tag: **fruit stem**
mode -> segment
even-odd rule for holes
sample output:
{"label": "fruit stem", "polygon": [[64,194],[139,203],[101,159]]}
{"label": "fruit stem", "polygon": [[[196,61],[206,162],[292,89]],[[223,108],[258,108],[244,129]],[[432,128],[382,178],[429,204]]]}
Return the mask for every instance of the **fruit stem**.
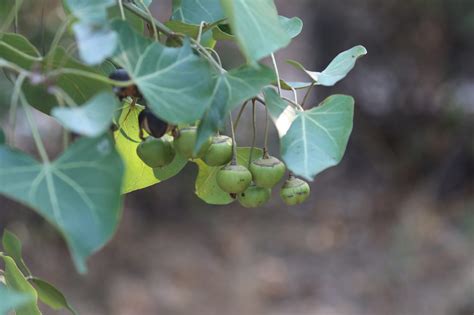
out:
{"label": "fruit stem", "polygon": [[236,141],[235,130],[232,117],[232,113],[230,112],[229,111],[230,123],[232,139],[232,150],[233,152],[231,164],[233,165],[237,165],[237,145]]}
{"label": "fruit stem", "polygon": [[264,138],[263,157],[264,158],[266,159],[269,158],[268,153],[268,145],[269,127],[269,120],[268,113],[268,109],[265,105],[265,125]]}
{"label": "fruit stem", "polygon": [[245,101],[242,105],[240,109],[237,117],[234,123],[235,129],[237,130],[239,122],[240,122],[240,119],[248,103],[248,101]]}
{"label": "fruit stem", "polygon": [[249,155],[248,167],[249,169],[252,162],[252,160],[254,148],[256,144],[256,101],[254,100],[252,100],[252,127],[253,133],[252,144]]}
{"label": "fruit stem", "polygon": [[279,95],[281,96],[282,92],[281,91],[281,85],[279,72],[276,60],[274,53],[272,53],[271,56],[272,61],[276,76],[277,76],[277,86]]}

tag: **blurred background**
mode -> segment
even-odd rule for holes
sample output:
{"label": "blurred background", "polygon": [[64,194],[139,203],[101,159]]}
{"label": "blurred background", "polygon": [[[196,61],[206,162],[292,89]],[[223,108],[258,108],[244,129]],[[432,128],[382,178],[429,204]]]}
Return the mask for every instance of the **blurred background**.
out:
{"label": "blurred background", "polygon": [[[64,244],[57,233],[39,217],[21,205],[0,197],[0,229],[7,227],[17,233],[24,242],[25,257],[34,273],[58,285],[68,296],[81,314],[94,315],[174,314],[215,315],[473,315],[474,309],[474,1],[470,0],[276,0],[281,15],[301,17],[305,24],[303,32],[291,46],[276,54],[284,77],[289,80],[304,80],[304,76],[285,63],[286,58],[299,60],[310,69],[321,71],[336,54],[358,44],[366,46],[369,52],[345,81],[333,88],[317,88],[310,101],[314,106],[331,93],[351,94],[356,98],[355,126],[345,157],[340,166],[327,170],[313,182],[311,199],[300,207],[288,208],[280,202],[277,189],[270,203],[261,209],[245,209],[236,204],[224,208],[206,205],[193,195],[196,167],[190,164],[182,174],[157,186],[127,195],[122,223],[113,241],[91,259],[87,276],[80,276],[75,272]],[[33,1],[21,15],[20,30],[38,44],[42,37],[37,26],[42,1]],[[57,1],[45,0],[47,9],[44,13],[47,40],[53,36],[60,14]],[[61,135],[57,126],[43,119],[42,132],[50,141],[47,147],[57,153]],[[161,20],[167,20],[171,11],[169,1],[155,0],[151,11]],[[232,45],[219,45],[227,65],[236,65],[240,59]],[[17,141],[24,150],[34,151],[27,127],[23,128],[21,122]],[[250,142],[246,127],[241,127],[238,134],[241,143]],[[272,130],[272,153],[278,153],[276,131]],[[2,81],[3,91],[12,88]],[[9,103],[2,98],[2,107]]]}

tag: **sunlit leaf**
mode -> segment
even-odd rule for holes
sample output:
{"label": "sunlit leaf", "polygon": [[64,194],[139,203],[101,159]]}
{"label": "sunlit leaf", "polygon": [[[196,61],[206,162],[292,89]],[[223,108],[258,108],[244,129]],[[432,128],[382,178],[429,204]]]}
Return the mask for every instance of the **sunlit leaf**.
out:
{"label": "sunlit leaf", "polygon": [[292,39],[280,22],[275,5],[273,0],[220,0],[232,29],[233,33],[236,37],[241,50],[249,62],[253,63],[288,45]]}
{"label": "sunlit leaf", "polygon": [[101,135],[109,128],[113,120],[115,112],[119,106],[119,103],[115,95],[109,92],[104,92],[97,95],[80,107],[69,108],[61,107],[57,107],[52,110],[52,116],[58,119],[61,124],[68,129],[78,134],[93,137]]}
{"label": "sunlit leaf", "polygon": [[189,42],[185,41],[183,47],[177,48],[169,48],[145,38],[134,32],[127,24],[116,20],[114,27],[120,35],[119,48],[115,55],[114,60],[126,69],[146,99],[149,107],[156,115],[171,123],[191,123],[199,119],[204,112],[212,96],[213,78],[213,70],[208,62],[194,54],[190,46]]}
{"label": "sunlit leaf", "polygon": [[136,152],[138,146],[141,141],[139,137],[139,131],[138,116],[143,107],[129,105],[124,108],[118,121],[119,129],[114,134],[116,148],[122,157],[125,167],[125,174],[122,189],[123,194],[148,187],[165,180],[179,173],[187,163],[186,159],[177,154],[171,164],[165,167],[153,169],[146,165],[138,156]]}
{"label": "sunlit leaf", "polygon": [[0,256],[3,260],[5,265],[5,270],[4,275],[6,283],[7,288],[15,292],[22,294],[23,297],[24,295],[29,302],[15,306],[15,311],[16,315],[42,315],[37,305],[37,300],[38,296],[36,291],[21,272],[12,257],[4,256]]}
{"label": "sunlit leaf", "polygon": [[123,173],[123,165],[119,155],[115,150],[112,140],[108,137],[99,138],[82,138],[69,147],[57,160],[42,164],[22,152],[10,148],[6,146],[0,146],[0,193],[12,198],[33,208],[59,230],[66,240],[72,254],[76,266],[81,273],[86,271],[85,259],[103,246],[112,236],[117,226],[121,211],[121,204],[120,191]]}
{"label": "sunlit leaf", "polygon": [[[198,175],[195,184],[195,192],[197,196],[208,204],[217,205],[224,205],[232,203],[234,201],[229,194],[221,190],[217,184],[216,178],[217,174],[221,167],[211,167],[207,165],[201,160],[194,160],[198,167]],[[237,157],[237,163],[246,167],[248,167],[251,148],[241,147],[243,148],[238,148]],[[263,151],[258,148],[254,148],[252,152],[252,161],[262,157]]]}
{"label": "sunlit leaf", "polygon": [[353,69],[355,65],[357,60],[361,57],[367,54],[367,50],[362,46],[356,46],[346,51],[341,53],[328,65],[326,69],[321,72],[317,72],[306,70],[304,66],[297,62],[292,60],[288,61],[290,64],[302,70],[312,78],[314,82],[318,85],[328,86],[332,86],[347,76],[348,73]]}
{"label": "sunlit leaf", "polygon": [[296,118],[297,112],[292,105],[290,105],[280,97],[274,89],[270,88],[265,88],[264,91],[265,100],[268,111],[276,127],[279,134],[280,138],[284,136],[287,132],[293,122]]}
{"label": "sunlit leaf", "polygon": [[316,175],[329,167],[337,165],[341,160],[343,156],[352,130],[353,122],[354,101],[352,97],[341,95],[335,95],[328,98],[319,106],[303,112],[298,112],[296,117],[288,131],[281,139],[281,155],[289,170],[295,174],[309,180],[313,180]]}

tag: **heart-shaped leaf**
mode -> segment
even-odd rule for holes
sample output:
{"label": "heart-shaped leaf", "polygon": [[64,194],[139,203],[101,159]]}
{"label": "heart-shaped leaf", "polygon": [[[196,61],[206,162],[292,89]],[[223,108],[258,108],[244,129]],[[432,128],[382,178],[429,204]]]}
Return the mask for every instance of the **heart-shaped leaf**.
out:
{"label": "heart-shaped leaf", "polygon": [[264,91],[265,100],[268,111],[276,127],[279,134],[280,138],[283,137],[291,126],[297,115],[297,111],[290,105],[280,97],[274,89],[270,88],[265,88]]}
{"label": "heart-shaped leaf", "polygon": [[200,148],[205,141],[218,130],[232,109],[246,100],[253,97],[259,93],[264,86],[268,85],[275,80],[275,76],[274,71],[264,66],[256,67],[244,66],[220,75],[217,78],[213,94],[212,101],[202,119],[198,131],[198,139],[196,143],[196,148]]}
{"label": "heart-shaped leaf", "polygon": [[166,47],[159,43],[154,43],[136,33],[125,23],[121,21],[115,21],[113,25],[119,34],[119,48],[115,54],[114,60],[126,69],[146,99],[149,107],[156,115],[173,124],[186,123],[191,123],[199,119],[204,112],[212,97],[213,79],[213,70],[207,61],[194,54],[188,41],[185,41],[183,47],[177,48]]}
{"label": "heart-shaped leaf", "polygon": [[71,252],[76,266],[81,273],[86,271],[85,259],[103,246],[112,236],[117,226],[121,212],[121,204],[120,191],[123,175],[123,165],[119,155],[114,149],[112,140],[108,137],[99,138],[83,138],[71,145],[56,161],[42,164],[23,153],[4,146],[0,146],[0,193],[12,198],[33,208],[59,230],[66,240]]}
{"label": "heart-shaped leaf", "polygon": [[151,186],[161,181],[171,178],[180,172],[187,163],[186,159],[177,154],[171,164],[165,167],[153,169],[146,165],[139,157],[136,152],[138,146],[141,141],[139,137],[139,131],[138,116],[143,107],[135,105],[131,107],[129,103],[122,111],[121,115],[118,121],[119,128],[114,134],[116,148],[122,157],[125,167],[125,174],[122,189],[123,194]]}
{"label": "heart-shaped leaf", "polygon": [[343,156],[352,130],[353,122],[354,101],[352,97],[341,95],[335,95],[328,98],[319,106],[303,112],[298,112],[296,117],[288,131],[281,140],[281,155],[289,170],[295,174],[309,180],[313,180],[316,175],[329,167],[337,165],[341,160]]}
{"label": "heart-shaped leaf", "polygon": [[116,111],[119,106],[119,103],[116,97],[112,93],[104,92],[97,95],[80,107],[71,108],[57,107],[52,110],[52,115],[66,128],[76,133],[91,137],[96,137],[101,135],[106,131],[107,131],[113,120]]}
{"label": "heart-shaped leaf", "polygon": [[34,299],[30,296],[13,291],[8,289],[0,282],[0,315],[8,315],[9,312],[26,304]]}
{"label": "heart-shaped leaf", "polygon": [[[16,315],[42,315],[37,305],[38,296],[36,291],[21,272],[12,257],[0,255],[4,262],[5,268],[4,276],[7,289],[11,290],[22,295],[20,297],[16,295],[16,299],[20,299],[20,301],[16,300],[17,303],[10,303],[15,305],[11,305],[15,310]],[[0,311],[3,306],[1,302],[0,304]],[[4,301],[0,299],[0,302]]]}
{"label": "heart-shaped leaf", "polygon": [[302,70],[312,78],[316,85],[333,86],[338,82],[346,77],[349,72],[353,69],[355,65],[357,60],[361,57],[367,54],[366,48],[362,46],[357,46],[341,53],[328,65],[326,69],[321,72],[317,72],[306,70],[304,66],[297,62],[298,61],[289,60],[288,63]]}
{"label": "heart-shaped leaf", "polygon": [[[217,174],[222,167],[210,167],[201,160],[194,160],[198,167],[198,175],[195,184],[195,192],[197,196],[208,204],[217,205],[224,205],[232,203],[234,200],[230,195],[222,190],[218,185],[216,179]],[[237,148],[237,163],[246,167],[248,167],[251,149],[247,147]],[[254,148],[252,152],[252,161],[262,157],[264,152],[258,148]]]}
{"label": "heart-shaped leaf", "polygon": [[69,310],[72,314],[76,315],[75,311],[68,302],[64,295],[53,285],[39,278],[34,277],[30,279],[35,288],[36,288],[39,300],[50,307],[54,310],[58,310],[65,309]]}
{"label": "heart-shaped leaf", "polygon": [[249,62],[253,63],[288,45],[292,39],[280,22],[275,5],[273,0],[220,0],[223,7],[234,35],[235,35],[241,50]]}

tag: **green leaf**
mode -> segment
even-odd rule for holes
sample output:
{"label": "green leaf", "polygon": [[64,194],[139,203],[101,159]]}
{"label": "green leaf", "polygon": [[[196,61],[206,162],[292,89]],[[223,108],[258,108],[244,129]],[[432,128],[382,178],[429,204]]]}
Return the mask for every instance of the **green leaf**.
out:
{"label": "green leaf", "polygon": [[313,180],[316,175],[329,167],[337,165],[341,160],[343,156],[352,130],[353,122],[354,101],[352,97],[343,95],[335,95],[328,98],[319,106],[303,112],[298,113],[290,128],[281,140],[281,155],[289,170],[295,174],[309,180]]}
{"label": "green leaf", "polygon": [[[201,160],[194,160],[198,167],[198,175],[195,184],[195,192],[197,196],[208,204],[217,205],[224,205],[232,203],[234,201],[229,194],[221,190],[217,184],[216,178],[218,171],[223,167],[210,167]],[[237,149],[237,163],[246,167],[248,166],[251,148],[243,147]],[[252,161],[253,161],[263,156],[263,151],[258,148],[254,148],[252,155]]]}
{"label": "green leaf", "polygon": [[42,62],[42,57],[37,49],[23,36],[18,34],[10,33],[3,33],[0,38],[0,57],[8,61],[16,64],[21,67],[25,69],[30,69],[35,62]]}
{"label": "green leaf", "polygon": [[102,92],[80,107],[70,108],[65,108],[57,107],[52,110],[52,116],[58,119],[61,124],[66,128],[78,134],[93,137],[102,135],[110,126],[113,120],[116,111],[119,106],[119,103],[115,95],[109,92]]}
{"label": "green leaf", "polygon": [[212,29],[213,33],[213,38],[216,40],[228,40],[233,41],[235,40],[235,36],[231,33],[230,26],[229,28],[228,24],[222,24],[224,25],[219,25],[216,27]]}
{"label": "green leaf", "polygon": [[117,33],[109,28],[108,25],[102,25],[100,26],[93,24],[82,22],[78,22],[73,25],[73,28],[75,35],[81,60],[90,65],[98,65],[113,54],[117,45]]}
{"label": "green leaf", "polygon": [[22,257],[22,245],[20,240],[14,234],[9,231],[5,229],[2,239],[2,243],[4,252],[8,255],[14,259],[17,265],[21,270],[23,274],[30,275],[31,273],[25,263]]}
{"label": "green leaf", "polygon": [[205,23],[210,24],[225,18],[224,13],[220,4],[220,0],[173,0],[173,4],[172,15],[171,19],[183,22],[190,24],[200,25],[202,21],[207,22]]}
{"label": "green leaf", "polygon": [[349,72],[353,69],[355,65],[357,60],[361,57],[367,54],[367,50],[362,46],[357,46],[339,54],[327,67],[324,71],[320,72],[309,71],[304,68],[304,66],[297,62],[289,59],[288,63],[302,70],[312,78],[314,82],[318,85],[329,86],[333,86],[338,82],[346,77]]}
{"label": "green leaf", "polygon": [[213,85],[213,70],[207,61],[195,55],[190,46],[189,42],[185,41],[183,47],[177,48],[168,48],[157,42],[153,43],[149,40],[137,34],[124,22],[116,21],[113,26],[119,34],[119,48],[116,53],[114,60],[126,69],[146,99],[149,107],[157,116],[173,124],[186,123],[192,123],[201,117],[211,99]]}
{"label": "green leaf", "polygon": [[30,279],[37,291],[38,296],[39,300],[46,304],[54,310],[58,310],[65,309],[69,310],[72,314],[76,315],[75,311],[68,302],[64,295],[55,287],[51,284],[39,278],[34,277]]}
{"label": "green leaf", "polygon": [[0,30],[4,30],[10,26],[13,21],[15,16],[18,12],[22,6],[23,0],[4,0],[0,1]]}
{"label": "green leaf", "polygon": [[37,305],[38,296],[36,291],[27,280],[21,272],[12,257],[4,256],[0,256],[3,260],[5,264],[5,271],[4,275],[6,283],[7,288],[16,292],[22,294],[28,298],[28,302],[15,307],[16,315],[42,315]]}
{"label": "green leaf", "polygon": [[273,0],[221,0],[223,7],[232,29],[233,33],[236,37],[241,50],[244,54],[249,62],[253,63],[288,45],[292,39],[281,24]]}
{"label": "green leaf", "polygon": [[116,4],[116,0],[65,0],[67,7],[72,14],[78,19],[83,22],[87,22],[93,24],[101,24],[107,20],[107,10]]}
{"label": "green leaf", "polygon": [[33,301],[33,297],[26,294],[22,294],[12,290],[7,289],[0,281],[0,315],[7,315],[11,311],[15,309],[19,308],[32,301]]}
{"label": "green leaf", "polygon": [[291,38],[295,38],[296,37],[301,33],[303,26],[303,21],[299,18],[298,17],[288,18],[283,16],[279,16],[279,20],[282,26]]}
{"label": "green leaf", "polygon": [[283,137],[291,126],[297,115],[297,112],[294,108],[281,98],[273,88],[264,88],[264,94],[265,100],[268,111],[276,127],[279,134],[280,138]]}
{"label": "green leaf", "polygon": [[85,259],[103,246],[112,236],[117,226],[121,213],[121,204],[120,191],[123,174],[123,165],[119,155],[114,149],[112,140],[108,137],[84,138],[77,141],[72,145],[56,160],[52,162],[41,164],[29,156],[19,151],[0,145],[0,193],[12,198],[33,208],[59,230],[64,237],[71,251],[77,269],[81,272],[86,272]]}
{"label": "green leaf", "polygon": [[0,145],[5,143],[6,139],[5,134],[2,128],[0,126]]}
{"label": "green leaf", "polygon": [[108,13],[108,9],[116,4],[116,0],[66,0],[66,5],[69,10],[78,20],[73,26],[74,31],[78,47],[80,57],[86,64],[93,65],[99,64],[114,52],[117,44],[117,34],[109,28],[107,19]]}
{"label": "green leaf", "polygon": [[248,66],[244,66],[220,75],[217,78],[213,93],[212,100],[200,123],[198,131],[198,137],[196,143],[196,148],[198,148],[212,135],[216,132],[225,120],[232,109],[246,100],[256,96],[261,90],[265,86],[275,80],[275,76],[274,71],[264,66],[256,68]]}
{"label": "green leaf", "polygon": [[[111,90],[111,86],[97,79],[71,73],[66,73],[56,76],[56,83],[59,88],[69,95],[76,104],[83,104],[100,92],[106,90]],[[48,86],[44,84],[33,85],[27,82],[24,83],[23,90],[28,101],[33,106],[44,113],[48,113],[59,104],[56,97],[48,92]],[[54,70],[61,68],[67,71],[67,69],[78,70],[90,73],[90,74],[99,76],[104,75],[99,71],[84,65],[66,54],[63,48],[57,48],[54,52],[49,54],[41,64],[44,69],[50,60]]]}
{"label": "green leaf", "polygon": [[295,89],[296,90],[305,89],[310,87],[315,84],[313,83],[315,82],[296,82],[286,81],[282,79],[280,79],[281,88],[285,90],[291,90]]}
{"label": "green leaf", "polygon": [[[145,25],[144,20],[139,17],[128,10],[124,10],[126,20],[133,29],[139,33],[143,33],[145,29]],[[118,5],[113,6],[108,9],[108,14],[109,20],[112,20],[116,18],[121,18],[121,14],[120,9]],[[151,0],[147,1],[146,2],[148,7],[150,2],[151,4]]]}
{"label": "green leaf", "polygon": [[115,144],[118,151],[122,157],[125,167],[125,174],[122,189],[122,193],[127,193],[148,187],[172,177],[179,173],[187,163],[186,159],[177,154],[171,164],[162,168],[153,169],[146,165],[138,156],[136,152],[138,146],[141,141],[139,137],[139,131],[138,116],[143,107],[128,105],[124,108],[118,121],[120,127],[118,131],[114,132]]}

